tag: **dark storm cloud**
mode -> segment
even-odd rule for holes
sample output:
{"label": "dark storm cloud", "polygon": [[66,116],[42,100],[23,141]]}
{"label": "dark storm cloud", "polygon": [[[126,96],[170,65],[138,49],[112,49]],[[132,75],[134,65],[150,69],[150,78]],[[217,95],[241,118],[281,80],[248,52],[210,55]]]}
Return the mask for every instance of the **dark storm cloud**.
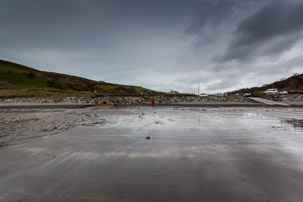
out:
{"label": "dark storm cloud", "polygon": [[[164,49],[158,45],[159,42],[163,43],[165,39],[169,36],[168,30],[175,25],[176,21],[180,21],[180,11],[187,6],[187,1],[168,1],[156,0],[152,1],[132,0],[113,0],[109,1],[103,0],[92,0],[88,1],[80,0],[61,0],[43,1],[39,0],[17,1],[12,0],[0,2],[0,7],[5,8],[0,14],[0,24],[3,29],[0,30],[1,55],[3,58],[38,67],[49,67],[56,71],[65,70],[68,74],[69,68],[83,76],[87,76],[91,78],[92,74],[96,80],[95,73],[88,73],[105,70],[106,74],[100,74],[103,78],[99,79],[108,79],[105,75],[111,72],[107,71],[119,71],[126,68],[131,70],[138,68],[144,68],[144,64],[136,64],[137,67],[127,61],[132,60],[135,64],[147,57],[147,55],[157,55],[160,51],[155,54],[155,49]],[[84,66],[89,67],[87,72],[80,69]],[[121,64],[116,64],[116,68],[112,65],[118,61],[122,61]]]}
{"label": "dark storm cloud", "polygon": [[229,20],[233,17],[231,16],[237,15],[240,9],[247,9],[250,7],[254,7],[257,2],[259,1],[245,0],[247,1],[239,0],[210,0],[202,1],[204,0],[200,1],[196,1],[193,5],[193,20],[188,30],[189,34],[191,32],[197,32],[201,31],[204,32],[201,29],[205,28],[205,26],[210,26],[220,28],[220,24]]}
{"label": "dark storm cloud", "polygon": [[140,27],[144,30],[145,26],[151,28],[160,29],[167,25],[161,23],[164,16],[167,21],[173,22],[176,17],[176,10],[182,8],[182,2],[174,1],[149,1],[127,0],[129,1],[117,0],[106,1],[94,0],[87,1],[81,0],[54,0],[50,1],[42,0],[37,0],[17,1],[12,0],[0,2],[1,8],[7,8],[0,11],[0,23],[2,28],[0,34],[2,39],[8,38],[11,40],[2,40],[1,43],[10,47],[21,46],[27,48],[31,46],[35,47],[40,46],[60,47],[61,48],[89,47],[98,45],[102,48],[106,47],[108,43],[112,43],[111,39],[117,36],[119,31],[124,31],[126,36],[130,32]]}
{"label": "dark storm cloud", "polygon": [[214,42],[221,38],[225,38],[224,35],[227,36],[234,30],[239,20],[243,18],[243,16],[248,15],[252,13],[264,5],[264,1],[258,0],[202,0],[200,1],[196,1],[193,5],[193,13],[187,32],[188,34],[197,35],[196,39],[201,45],[205,46],[205,43]]}
{"label": "dark storm cloud", "polygon": [[273,1],[254,14],[245,19],[239,24],[237,29],[234,34],[234,40],[227,49],[223,60],[242,59],[248,58],[255,55],[262,54],[262,48],[266,49],[265,53],[279,53],[292,46],[295,42],[299,40],[302,34],[303,22],[303,2],[299,1],[277,1]]}
{"label": "dark storm cloud", "polygon": [[[102,80],[110,82],[139,85],[163,91],[176,90],[183,92],[196,92],[198,82],[202,91],[209,92],[217,92],[257,85],[261,85],[265,82],[291,75],[295,72],[301,72],[303,68],[298,61],[302,61],[302,0],[283,1],[277,0],[161,0],[25,0],[0,0],[0,58],[48,71],[53,71],[85,77],[96,80]],[[252,59],[249,63],[245,59]]]}

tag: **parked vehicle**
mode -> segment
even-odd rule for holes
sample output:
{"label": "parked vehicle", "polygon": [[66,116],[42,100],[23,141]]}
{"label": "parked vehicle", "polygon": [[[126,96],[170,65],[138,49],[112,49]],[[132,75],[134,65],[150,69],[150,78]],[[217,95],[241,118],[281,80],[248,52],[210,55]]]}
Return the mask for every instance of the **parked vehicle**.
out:
{"label": "parked vehicle", "polygon": [[250,93],[245,93],[241,96],[246,97],[252,97],[252,94]]}
{"label": "parked vehicle", "polygon": [[277,88],[273,88],[271,89],[267,89],[264,93],[265,95],[269,95],[278,94],[278,92]]}
{"label": "parked vehicle", "polygon": [[283,91],[279,93],[283,95],[288,94],[288,92],[287,91]]}
{"label": "parked vehicle", "polygon": [[287,92],[290,94],[303,94],[303,91],[291,90]]}

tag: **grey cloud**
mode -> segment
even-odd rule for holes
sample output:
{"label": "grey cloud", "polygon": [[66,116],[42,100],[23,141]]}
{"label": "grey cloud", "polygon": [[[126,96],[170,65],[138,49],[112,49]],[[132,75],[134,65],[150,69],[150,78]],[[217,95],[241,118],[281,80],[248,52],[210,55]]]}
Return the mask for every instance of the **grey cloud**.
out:
{"label": "grey cloud", "polygon": [[140,34],[140,30],[151,29],[157,30],[167,28],[166,21],[162,24],[162,18],[172,22],[179,19],[178,12],[185,4],[186,7],[186,1],[163,1],[157,0],[153,1],[127,0],[129,1],[117,0],[108,1],[104,0],[92,0],[88,1],[80,0],[54,0],[50,1],[44,0],[38,0],[18,1],[12,0],[10,1],[4,1],[0,2],[1,8],[7,8],[0,11],[0,24],[2,28],[0,32],[1,45],[4,47],[16,48],[23,47],[26,49],[30,47],[45,46],[63,49],[72,49],[98,46],[102,49],[107,48],[113,42],[120,39],[123,35],[126,37],[135,33]]}
{"label": "grey cloud", "polygon": [[[238,59],[238,60],[245,59],[255,56],[262,53],[261,49],[265,46],[270,46],[272,47],[266,47],[267,52],[277,53],[282,51],[286,48],[288,48],[300,38],[292,36],[297,33],[302,33],[303,23],[303,2],[299,1],[279,1],[273,1],[251,16],[241,22],[234,34],[234,40],[227,48],[226,52],[223,57],[223,60],[227,60]],[[278,37],[284,37],[283,41],[280,41],[279,45],[271,42]]]}
{"label": "grey cloud", "polygon": [[213,84],[208,85],[206,89],[206,90],[211,91],[216,91],[218,90],[223,91],[221,90],[225,91],[225,89],[228,89],[236,84],[238,82],[235,80],[225,79],[221,79],[221,80]]}
{"label": "grey cloud", "polygon": [[203,0],[196,1],[193,5],[193,13],[188,25],[187,33],[195,36],[196,40],[204,42],[218,40],[218,34],[223,35],[227,35],[234,29],[237,22],[242,19],[243,16],[248,15],[261,7],[264,3],[264,1],[258,0]]}
{"label": "grey cloud", "polygon": [[[289,76],[295,71],[303,71],[298,62],[302,60],[302,33],[301,16],[302,1],[252,0],[119,0],[30,0],[23,1],[14,0],[0,0],[0,59],[8,60],[46,71],[53,71],[85,77],[96,80],[142,86],[162,91],[177,90],[181,92],[196,92],[198,82],[203,92],[219,92],[261,84],[276,78],[280,78],[282,74]],[[265,27],[270,20],[271,27]],[[225,56],[224,60],[219,60],[221,55]],[[254,58],[248,62],[244,58]],[[277,18],[279,22],[271,22]]]}
{"label": "grey cloud", "polygon": [[233,15],[234,15],[238,12],[238,8],[241,7],[245,7],[245,5],[249,5],[253,2],[252,1],[230,0],[208,0],[204,1],[196,1],[194,5],[193,6],[193,15],[191,23],[187,31],[187,32],[196,34],[198,32],[203,33],[204,30],[206,26],[210,26],[216,28],[220,28],[220,26],[217,26],[231,19]]}
{"label": "grey cloud", "polygon": [[285,51],[290,49],[294,44],[302,38],[302,35],[303,33],[297,32],[295,33],[284,36],[277,37],[271,41],[269,45],[265,46],[263,50],[262,49],[262,54],[267,55],[274,55],[280,53],[281,51]]}

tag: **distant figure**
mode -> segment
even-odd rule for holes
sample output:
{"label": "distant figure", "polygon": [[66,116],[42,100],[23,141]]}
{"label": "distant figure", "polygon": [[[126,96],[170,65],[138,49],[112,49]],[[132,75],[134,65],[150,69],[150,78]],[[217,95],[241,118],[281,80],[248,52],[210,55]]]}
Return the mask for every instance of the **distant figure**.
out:
{"label": "distant figure", "polygon": [[153,107],[155,103],[155,99],[153,98],[152,98],[152,105]]}
{"label": "distant figure", "polygon": [[161,100],[159,99],[158,103],[159,101],[159,104],[161,104]]}

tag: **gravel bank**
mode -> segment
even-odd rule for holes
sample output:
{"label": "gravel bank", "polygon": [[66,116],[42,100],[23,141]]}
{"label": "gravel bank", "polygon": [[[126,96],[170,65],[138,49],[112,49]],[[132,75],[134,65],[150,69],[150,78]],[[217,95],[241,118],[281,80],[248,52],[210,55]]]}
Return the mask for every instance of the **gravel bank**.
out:
{"label": "gravel bank", "polygon": [[55,134],[63,131],[75,126],[82,125],[95,125],[102,124],[106,121],[103,118],[96,115],[95,110],[97,108],[85,108],[83,109],[55,109],[57,110],[49,109],[0,109],[0,145],[12,144],[16,141]]}

